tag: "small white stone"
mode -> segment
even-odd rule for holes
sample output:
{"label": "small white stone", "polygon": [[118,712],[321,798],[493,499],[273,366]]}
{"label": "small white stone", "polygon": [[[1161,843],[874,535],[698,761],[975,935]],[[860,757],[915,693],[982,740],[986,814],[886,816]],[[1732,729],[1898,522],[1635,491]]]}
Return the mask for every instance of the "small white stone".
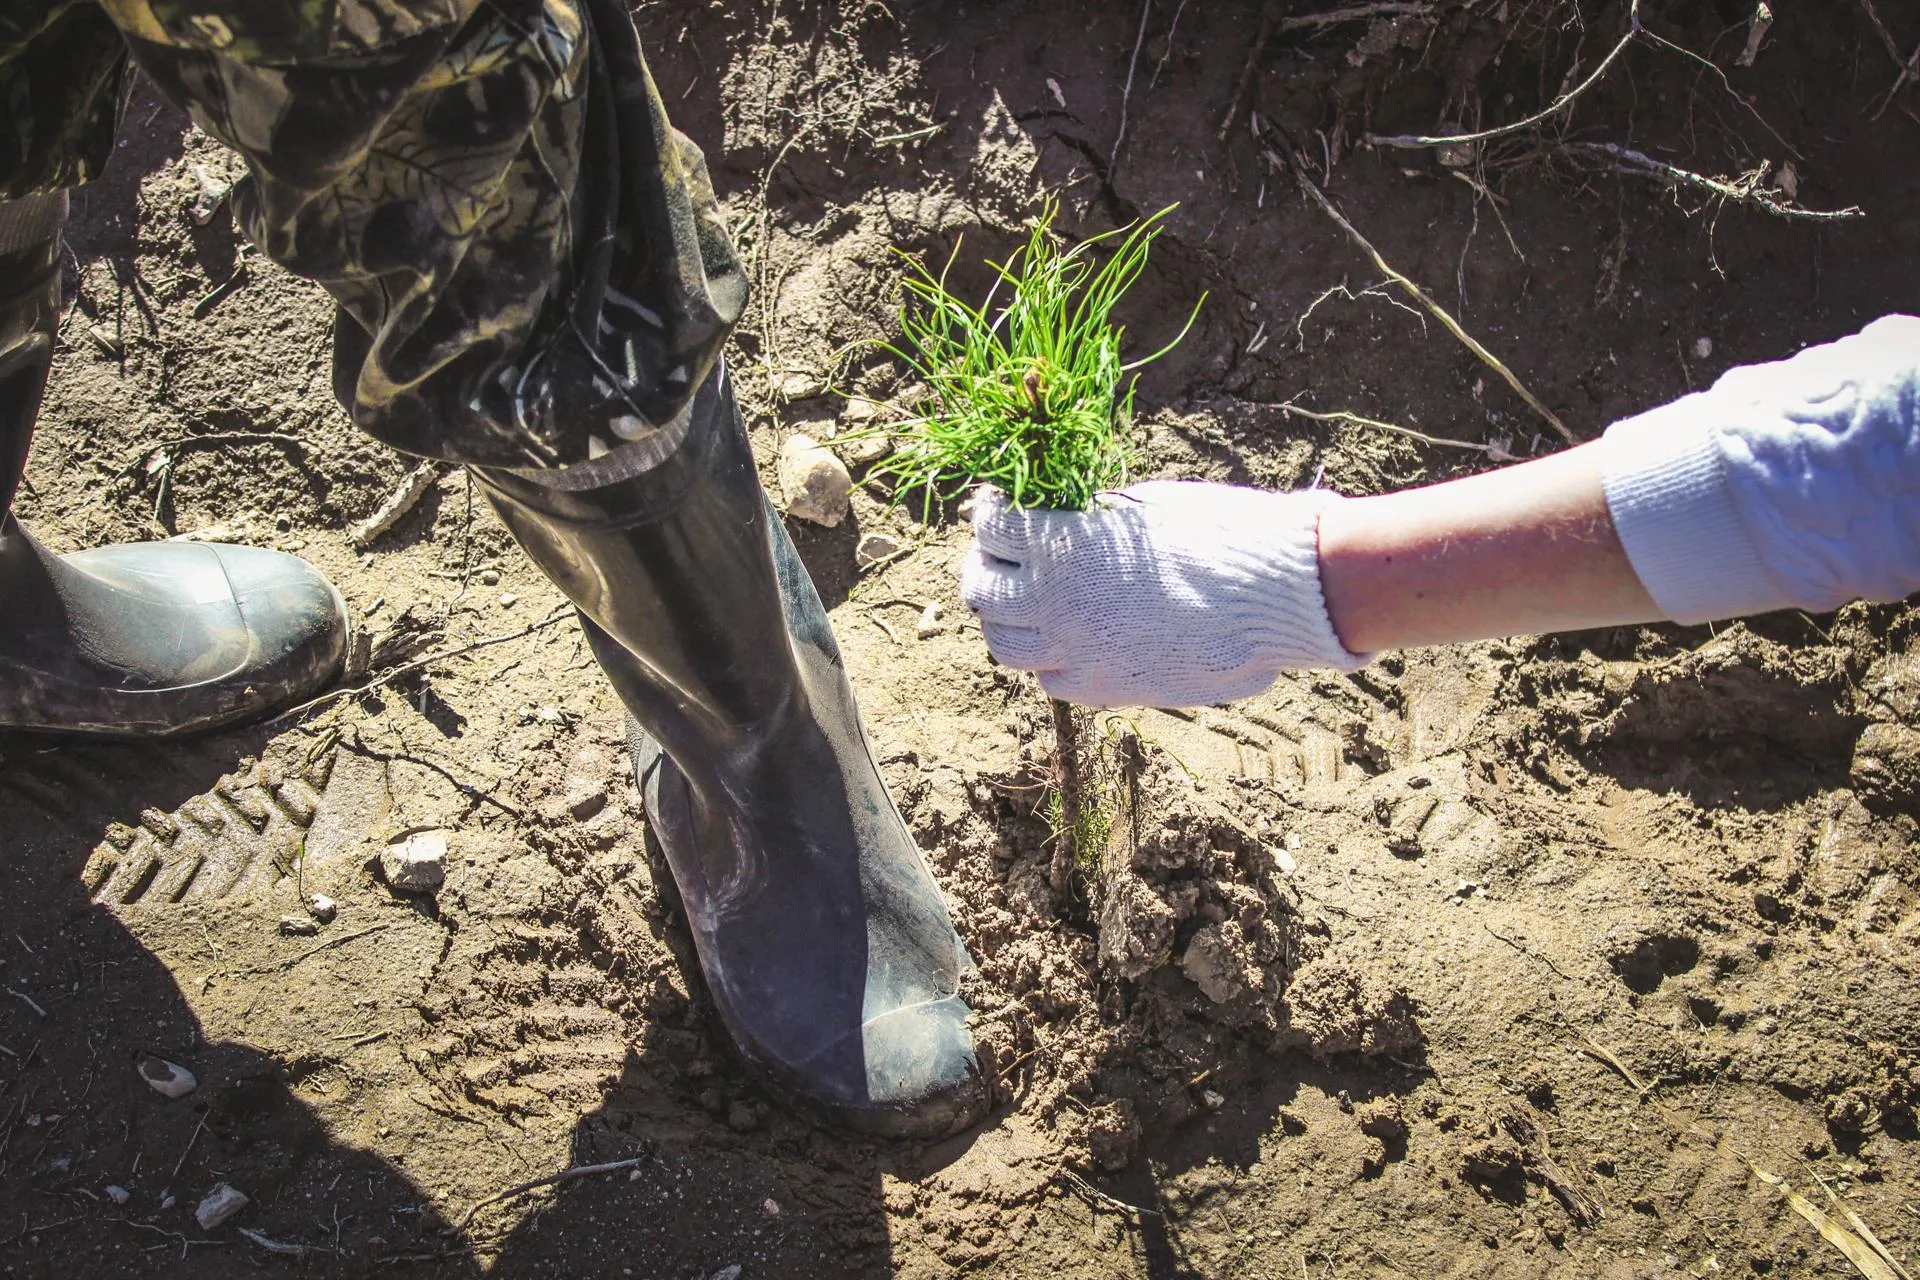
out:
{"label": "small white stone", "polygon": [[1692,355],[1699,360],[1705,360],[1712,357],[1714,350],[1714,344],[1711,338],[1706,336],[1700,336],[1693,342]]}
{"label": "small white stone", "polygon": [[851,467],[867,467],[888,456],[893,450],[895,442],[882,432],[876,431],[871,434],[862,433],[848,437],[835,437],[828,442],[831,448]]}
{"label": "small white stone", "polygon": [[779,385],[779,391],[783,398],[790,401],[805,399],[818,395],[825,389],[817,376],[805,371],[793,371],[784,376]]}
{"label": "small white stone", "polygon": [[881,414],[884,408],[883,403],[858,395],[851,395],[846,398],[846,402],[841,412],[841,420],[847,422],[862,422],[869,421]]}
{"label": "small white stone", "polygon": [[131,1200],[131,1193],[126,1189],[117,1185],[109,1185],[104,1188],[104,1193],[111,1202],[117,1205],[125,1205]]}
{"label": "small white stone", "polygon": [[319,932],[319,922],[311,916],[300,914],[289,914],[281,917],[279,924],[280,933],[287,936],[312,936]]}
{"label": "small white stone", "polygon": [[770,1197],[763,1200],[761,1208],[763,1214],[768,1217],[777,1217],[781,1215],[783,1209],[777,1201]]}
{"label": "small white stone", "polygon": [[853,483],[846,465],[832,452],[804,433],[795,433],[782,445],[778,463],[779,484],[788,515],[828,527],[838,526],[846,517]]}
{"label": "small white stone", "polygon": [[222,1183],[215,1186],[196,1208],[195,1219],[203,1231],[210,1231],[224,1224],[238,1214],[251,1201],[248,1196],[227,1184]]}
{"label": "small white stone", "polygon": [[168,1098],[175,1099],[186,1096],[197,1089],[198,1081],[194,1074],[185,1068],[171,1062],[156,1058],[147,1058],[140,1061],[137,1068],[143,1079],[157,1092]]}
{"label": "small white stone", "polygon": [[1209,1110],[1219,1110],[1225,1103],[1225,1097],[1213,1089],[1204,1089],[1201,1093],[1201,1102]]}
{"label": "small white stone", "polygon": [[381,855],[380,863],[387,885],[397,891],[411,893],[432,893],[444,885],[447,848],[447,837],[443,831],[431,830],[407,834],[390,843]]}
{"label": "small white stone", "polygon": [[735,1263],[716,1271],[710,1276],[708,1280],[740,1280],[743,1270],[742,1264]]}
{"label": "small white stone", "polygon": [[916,634],[919,639],[928,639],[940,633],[944,629],[941,621],[942,607],[938,601],[927,605],[916,626]]}
{"label": "small white stone", "polygon": [[480,572],[479,579],[482,585],[490,587],[499,585],[500,576],[497,570],[488,569]]}
{"label": "small white stone", "polygon": [[499,598],[499,604],[504,608],[511,608],[517,603],[518,597],[512,593],[502,593]]}
{"label": "small white stone", "polygon": [[899,540],[891,535],[880,533],[870,533],[863,536],[855,550],[855,565],[862,570],[869,569],[898,555],[902,548]]}
{"label": "small white stone", "polygon": [[338,908],[336,901],[325,895],[316,895],[310,902],[310,913],[313,919],[323,924],[330,923],[337,916]]}

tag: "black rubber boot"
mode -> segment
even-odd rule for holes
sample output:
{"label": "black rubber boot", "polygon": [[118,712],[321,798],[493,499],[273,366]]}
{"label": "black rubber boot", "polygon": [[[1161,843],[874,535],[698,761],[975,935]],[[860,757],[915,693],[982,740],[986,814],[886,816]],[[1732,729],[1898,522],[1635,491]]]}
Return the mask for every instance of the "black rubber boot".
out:
{"label": "black rubber boot", "polygon": [[671,870],[712,1000],[744,1057],[785,1093],[836,1121],[872,1134],[929,1138],[955,1133],[982,1115],[989,1099],[957,987],[971,965],[937,886],[877,772],[824,609],[779,520],[767,508],[732,395],[720,372],[695,397],[687,436],[639,476],[591,490],[567,491],[494,471],[479,477],[503,518],[527,552],[578,605],[594,652],[632,715],[633,754],[652,833]]}
{"label": "black rubber boot", "polygon": [[252,719],[318,691],[337,675],[347,650],[348,624],[343,601],[325,577],[296,557],[259,549],[170,542],[108,547],[56,557],[34,540],[10,515],[51,360],[58,302],[58,217],[49,244],[0,255],[0,289],[25,282],[11,297],[0,297],[0,728],[156,737],[208,730]]}

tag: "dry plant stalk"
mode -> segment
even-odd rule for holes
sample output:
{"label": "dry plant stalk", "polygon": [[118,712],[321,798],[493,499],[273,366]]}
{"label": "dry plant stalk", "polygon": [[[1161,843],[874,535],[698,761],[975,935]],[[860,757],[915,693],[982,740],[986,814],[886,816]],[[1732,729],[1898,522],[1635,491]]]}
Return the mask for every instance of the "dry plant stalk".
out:
{"label": "dry plant stalk", "polygon": [[1346,219],[1301,168],[1276,154],[1271,147],[1263,147],[1268,163],[1277,171],[1291,170],[1304,191],[1369,257],[1388,280],[1403,290],[1437,319],[1464,345],[1497,374],[1569,444],[1579,444],[1578,438],[1566,424],[1532,393],[1509,368],[1473,337],[1416,283],[1392,267],[1366,237]]}
{"label": "dry plant stalk", "polygon": [[1732,181],[1710,177],[1676,166],[1633,149],[1610,143],[1568,142],[1560,145],[1563,150],[1605,156],[1616,162],[1616,171],[1663,179],[1676,185],[1687,186],[1707,192],[1720,199],[1742,204],[1787,220],[1838,221],[1865,217],[1864,211],[1855,205],[1837,210],[1812,210],[1785,203],[1775,198],[1776,190],[1765,185],[1771,167],[1767,162]]}

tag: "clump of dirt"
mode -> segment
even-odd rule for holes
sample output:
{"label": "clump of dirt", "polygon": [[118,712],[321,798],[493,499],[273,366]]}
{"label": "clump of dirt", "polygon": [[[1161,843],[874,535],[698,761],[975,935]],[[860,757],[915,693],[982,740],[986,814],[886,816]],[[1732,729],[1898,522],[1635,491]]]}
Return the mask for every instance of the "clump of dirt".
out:
{"label": "clump of dirt", "polygon": [[1243,821],[1217,801],[1194,791],[1192,780],[1163,752],[1134,748],[1126,755],[1143,759],[1146,767],[1128,770],[1092,888],[1101,970],[1120,982],[1137,983],[1170,962],[1199,993],[1198,1012],[1224,1025],[1274,1033],[1281,1024],[1280,1001],[1301,949],[1298,898],[1285,884],[1273,855]]}
{"label": "clump of dirt", "polygon": [[1916,1105],[1920,1103],[1920,1059],[1892,1044],[1871,1041],[1852,1057],[1848,1071],[1825,1096],[1823,1110],[1828,1126],[1837,1133],[1856,1137],[1879,1129],[1909,1133],[1915,1128]]}

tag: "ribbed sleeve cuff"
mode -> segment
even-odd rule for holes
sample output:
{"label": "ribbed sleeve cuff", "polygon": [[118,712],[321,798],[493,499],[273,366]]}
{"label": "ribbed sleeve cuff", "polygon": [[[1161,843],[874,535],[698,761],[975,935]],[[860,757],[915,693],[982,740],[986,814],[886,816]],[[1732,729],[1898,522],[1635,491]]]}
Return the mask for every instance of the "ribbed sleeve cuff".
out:
{"label": "ribbed sleeve cuff", "polygon": [[1660,610],[1675,621],[1692,624],[1768,611],[1789,603],[1766,570],[1733,502],[1715,429],[1716,407],[1708,394],[1699,392],[1611,426],[1601,444],[1601,471],[1606,500],[1617,531],[1634,570]]}
{"label": "ribbed sleeve cuff", "polygon": [[1325,508],[1344,499],[1330,490],[1314,490],[1309,501],[1300,501],[1301,519],[1281,522],[1268,551],[1273,580],[1283,585],[1273,605],[1273,638],[1294,660],[1288,664],[1351,672],[1366,666],[1376,655],[1352,653],[1344,646],[1333,625],[1325,598],[1319,567],[1319,524]]}

